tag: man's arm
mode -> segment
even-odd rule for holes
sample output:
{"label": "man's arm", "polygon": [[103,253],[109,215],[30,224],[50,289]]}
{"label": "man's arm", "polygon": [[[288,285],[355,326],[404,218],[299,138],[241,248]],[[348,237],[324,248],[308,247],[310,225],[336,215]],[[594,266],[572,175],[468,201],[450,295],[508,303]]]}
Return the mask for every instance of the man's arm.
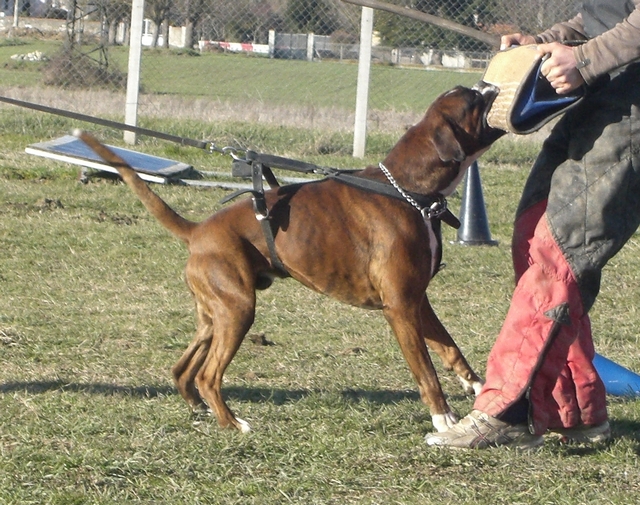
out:
{"label": "man's arm", "polygon": [[584,28],[581,13],[572,18],[571,20],[555,24],[550,28],[539,34],[534,37],[536,43],[564,42],[573,41],[583,41],[587,39],[587,37],[584,32]]}
{"label": "man's arm", "polygon": [[640,3],[636,3],[636,8],[628,17],[611,29],[581,45],[573,48],[576,59],[581,75],[588,84],[593,83],[598,77],[627,64],[640,59]]}

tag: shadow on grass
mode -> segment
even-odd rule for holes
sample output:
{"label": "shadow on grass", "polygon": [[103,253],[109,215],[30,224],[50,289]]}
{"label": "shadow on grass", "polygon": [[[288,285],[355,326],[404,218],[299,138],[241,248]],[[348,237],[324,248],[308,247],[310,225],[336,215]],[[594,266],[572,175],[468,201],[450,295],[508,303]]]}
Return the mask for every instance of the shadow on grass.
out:
{"label": "shadow on grass", "polygon": [[[177,389],[172,386],[127,386],[103,383],[71,383],[60,380],[50,381],[12,382],[0,384],[0,394],[23,392],[31,394],[41,394],[54,391],[74,392],[108,396],[113,395],[119,395],[144,398],[153,398],[177,395]],[[271,402],[276,405],[299,401],[309,395],[318,393],[322,394],[328,392],[323,390],[300,389],[296,390],[231,386],[223,388],[223,393],[226,398],[241,401],[259,403]],[[419,402],[420,397],[417,391],[344,389],[338,393],[344,401],[353,402],[368,402],[376,404],[393,404],[407,400]]]}
{"label": "shadow on grass", "polygon": [[635,447],[634,451],[636,456],[640,456],[640,422],[622,419],[618,419],[610,421],[612,433],[612,440],[616,440],[618,438],[626,438],[635,442]]}
{"label": "shadow on grass", "polygon": [[403,391],[393,390],[372,390],[350,389],[344,389],[341,393],[343,399],[352,402],[358,402],[365,401],[377,404],[394,404],[405,400],[420,401],[420,394],[416,391],[411,391],[407,390]]}
{"label": "shadow on grass", "polygon": [[[59,380],[52,381],[10,382],[0,385],[0,394],[25,392],[31,394],[42,394],[54,391],[85,393],[108,396],[117,395],[144,398],[154,398],[177,395],[177,389],[172,386],[125,386],[102,383],[70,383]],[[313,394],[332,394],[325,390],[291,390],[232,386],[222,389],[226,398],[242,402],[263,403],[269,402],[278,405],[299,401]],[[338,393],[342,400],[348,402],[369,402],[375,404],[393,404],[408,400],[419,402],[420,397],[417,391],[407,390],[365,390],[347,388]],[[632,440],[636,444],[635,453],[640,456],[640,422],[622,419],[610,420],[613,436],[612,442],[621,438]],[[563,450],[568,454],[584,456],[600,450],[605,443],[590,447],[580,446],[564,446]]]}
{"label": "shadow on grass", "polygon": [[52,381],[12,382],[0,384],[0,394],[19,392],[24,392],[32,394],[41,394],[53,391],[62,391],[79,392],[109,396],[110,395],[120,395],[150,398],[177,394],[177,390],[171,386],[121,386],[112,384],[100,383],[90,383],[86,384],[76,383],[71,383],[59,380]]}
{"label": "shadow on grass", "polygon": [[622,419],[610,420],[612,436],[609,440],[601,442],[579,444],[581,443],[571,443],[567,444],[559,441],[556,442],[557,446],[562,454],[574,456],[586,456],[600,452],[604,449],[620,440],[625,440],[630,441],[633,445],[633,452],[640,457],[640,424],[639,422]]}

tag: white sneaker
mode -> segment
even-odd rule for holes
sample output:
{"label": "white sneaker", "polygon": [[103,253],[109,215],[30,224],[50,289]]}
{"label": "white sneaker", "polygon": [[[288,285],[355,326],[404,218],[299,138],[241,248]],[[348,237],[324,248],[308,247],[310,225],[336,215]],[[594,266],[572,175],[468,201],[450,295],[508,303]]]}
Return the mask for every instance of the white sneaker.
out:
{"label": "white sneaker", "polygon": [[542,436],[532,435],[526,424],[513,425],[506,423],[477,410],[473,411],[454,426],[443,432],[428,434],[425,438],[426,443],[431,446],[446,447],[457,449],[482,449],[490,447],[503,446],[519,449],[532,449],[540,447],[544,442]]}

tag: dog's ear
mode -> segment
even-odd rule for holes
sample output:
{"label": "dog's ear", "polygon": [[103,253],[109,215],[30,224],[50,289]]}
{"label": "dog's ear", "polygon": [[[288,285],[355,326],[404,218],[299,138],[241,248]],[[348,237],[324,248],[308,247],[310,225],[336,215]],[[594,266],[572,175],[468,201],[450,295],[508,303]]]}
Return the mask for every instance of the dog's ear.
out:
{"label": "dog's ear", "polygon": [[448,121],[444,121],[435,129],[433,137],[433,143],[441,160],[445,162],[455,161],[460,162],[466,158],[466,154],[457,138],[453,127]]}

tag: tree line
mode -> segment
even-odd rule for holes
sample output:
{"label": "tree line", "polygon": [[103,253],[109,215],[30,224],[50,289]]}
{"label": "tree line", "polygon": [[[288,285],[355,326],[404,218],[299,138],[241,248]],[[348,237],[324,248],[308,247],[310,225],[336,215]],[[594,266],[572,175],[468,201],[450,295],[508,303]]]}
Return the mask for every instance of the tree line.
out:
{"label": "tree line", "polygon": [[[267,43],[269,30],[291,33],[309,33],[332,36],[338,42],[357,43],[359,36],[360,8],[337,0],[145,0],[145,17],[153,22],[154,46],[160,41],[168,47],[168,26],[182,26],[186,28],[187,46],[194,46],[199,39],[239,42]],[[512,29],[536,33],[554,22],[569,18],[574,5],[553,0],[385,0],[392,3],[441,17],[478,29],[497,33]],[[374,28],[383,45],[397,47],[457,48],[463,50],[484,49],[479,41],[401,16],[384,12],[376,12],[374,16]],[[118,24],[129,22],[132,0],[92,0],[90,16],[101,20],[108,38]]]}

